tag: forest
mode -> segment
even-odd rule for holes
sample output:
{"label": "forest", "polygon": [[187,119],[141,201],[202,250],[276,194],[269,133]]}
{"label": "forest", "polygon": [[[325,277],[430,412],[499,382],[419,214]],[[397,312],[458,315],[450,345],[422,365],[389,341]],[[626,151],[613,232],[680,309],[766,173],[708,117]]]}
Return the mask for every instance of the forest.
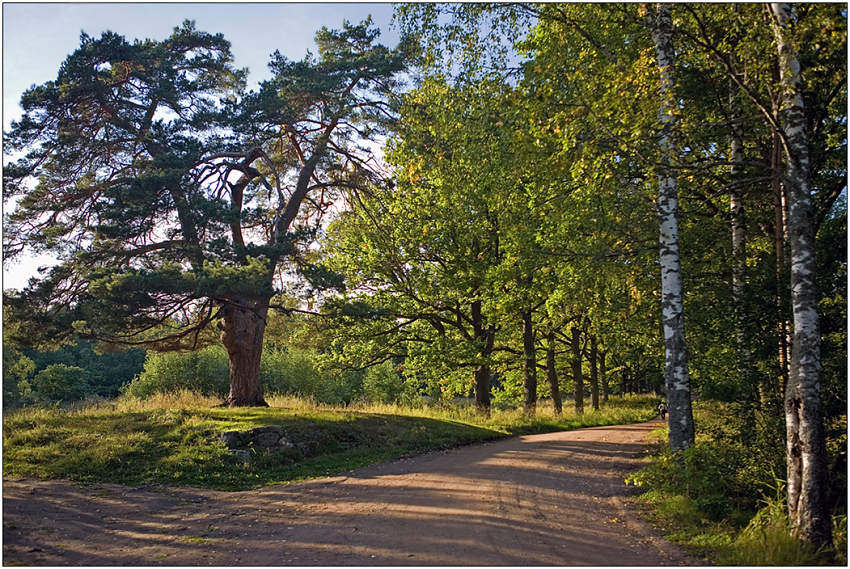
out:
{"label": "forest", "polygon": [[402,42],[387,48],[370,20],[317,31],[315,51],[297,62],[275,52],[268,63],[273,77],[249,88],[225,38],[184,22],[166,39],[131,40],[111,32],[82,38],[52,81],[29,88],[20,102],[25,114],[4,135],[4,264],[33,253],[53,254],[58,263],[3,296],[3,412],[187,390],[214,397],[226,409],[269,406],[270,395],[297,395],[325,404],[466,405],[484,421],[504,410],[582,416],[632,394],[649,394],[647,409],[664,400],[670,413],[663,442],[649,466],[626,481],[646,488],[660,513],[676,493],[689,499],[704,524],[732,523],[735,539],[762,540],[768,525],[832,561],[846,559],[847,327],[847,13],[845,4],[401,4],[394,11]]}

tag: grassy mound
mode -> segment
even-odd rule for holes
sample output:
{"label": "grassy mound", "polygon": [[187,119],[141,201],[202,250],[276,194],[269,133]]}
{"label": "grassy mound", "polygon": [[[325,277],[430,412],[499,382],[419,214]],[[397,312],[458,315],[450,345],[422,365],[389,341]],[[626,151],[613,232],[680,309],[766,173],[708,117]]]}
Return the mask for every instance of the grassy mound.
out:
{"label": "grassy mound", "polygon": [[[185,392],[142,400],[130,397],[68,410],[55,408],[23,408],[4,415],[4,476],[15,478],[66,479],[83,483],[108,482],[132,485],[160,483],[235,490],[332,474],[416,452],[480,442],[513,435],[645,421],[653,417],[652,400],[646,397],[616,398],[600,411],[574,416],[568,411],[560,418],[543,409],[533,418],[516,411],[495,412],[490,419],[479,417],[470,408],[407,408],[385,405],[337,407],[318,405],[294,398],[270,397],[270,408],[215,408],[217,400]],[[301,453],[258,453],[247,463],[230,454],[218,436],[220,432],[247,429],[266,425],[282,425],[295,443],[310,443],[309,457]]]}

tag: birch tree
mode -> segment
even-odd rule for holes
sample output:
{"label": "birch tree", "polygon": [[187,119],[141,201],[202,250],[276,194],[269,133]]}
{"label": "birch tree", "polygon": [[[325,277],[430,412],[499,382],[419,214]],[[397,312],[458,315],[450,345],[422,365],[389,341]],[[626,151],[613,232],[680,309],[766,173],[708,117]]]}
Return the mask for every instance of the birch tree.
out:
{"label": "birch tree", "polygon": [[670,4],[657,4],[654,14],[650,14],[650,27],[656,48],[658,69],[660,78],[659,135],[660,161],[658,172],[658,191],[657,204],[660,228],[660,254],[662,301],[662,314],[665,343],[665,381],[669,413],[669,445],[672,451],[684,450],[693,444],[694,430],[685,340],[678,228],[678,210],[677,179],[671,167],[674,160],[673,132],[676,122],[676,106],[674,92],[674,73],[675,55],[672,42],[673,23]]}
{"label": "birch tree", "polygon": [[793,339],[790,372],[784,400],[786,425],[787,465],[787,496],[789,517],[793,526],[800,536],[818,546],[831,543],[831,520],[826,506],[827,478],[825,439],[820,394],[820,365],[817,301],[815,285],[815,251],[812,203],[810,192],[810,156],[802,89],[801,67],[794,41],[795,14],[792,4],[774,3],[770,7],[779,58],[779,70],[781,85],[781,120],[783,144],[786,159],[785,184],[788,206],[788,227],[791,257],[791,295],[793,311]]}

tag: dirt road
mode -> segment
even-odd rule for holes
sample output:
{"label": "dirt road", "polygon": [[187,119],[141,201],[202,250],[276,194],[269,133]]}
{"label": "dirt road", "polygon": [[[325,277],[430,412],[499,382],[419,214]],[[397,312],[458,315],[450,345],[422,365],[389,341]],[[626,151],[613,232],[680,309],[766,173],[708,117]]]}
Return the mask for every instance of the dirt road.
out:
{"label": "dirt road", "polygon": [[64,482],[3,481],[3,563],[34,565],[636,565],[681,565],[697,563],[655,535],[624,506],[623,498],[630,493],[623,481],[627,473],[640,467],[646,433],[658,426],[657,422],[520,437],[400,460],[350,472],[345,476],[233,493],[186,488],[98,485],[81,488]]}

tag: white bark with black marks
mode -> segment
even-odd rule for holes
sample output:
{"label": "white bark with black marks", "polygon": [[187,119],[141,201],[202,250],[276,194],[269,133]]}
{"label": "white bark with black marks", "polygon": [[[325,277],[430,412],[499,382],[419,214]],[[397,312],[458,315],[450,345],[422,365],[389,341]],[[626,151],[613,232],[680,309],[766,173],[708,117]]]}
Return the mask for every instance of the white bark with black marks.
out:
{"label": "white bark with black marks", "polygon": [[694,440],[694,429],[684,329],[683,298],[679,248],[677,180],[671,166],[674,153],[673,132],[676,123],[673,73],[675,57],[672,41],[673,24],[670,4],[658,4],[654,14],[649,14],[649,23],[655,45],[660,78],[659,135],[660,161],[658,172],[658,191],[657,206],[660,229],[660,254],[662,301],[662,314],[665,343],[665,378],[669,415],[669,446],[674,452],[683,450],[691,446]]}
{"label": "white bark with black marks", "polygon": [[790,371],[785,397],[788,478],[787,483],[789,517],[796,533],[802,538],[818,546],[831,544],[831,521],[827,505],[827,469],[824,428],[820,395],[820,379],[819,328],[815,282],[815,251],[812,202],[810,192],[810,161],[800,64],[793,38],[796,19],[792,4],[773,3],[771,9],[778,52],[782,102],[781,121],[785,141],[786,159],[785,185],[788,208],[788,227],[791,269],[791,298],[793,310],[793,338]]}

